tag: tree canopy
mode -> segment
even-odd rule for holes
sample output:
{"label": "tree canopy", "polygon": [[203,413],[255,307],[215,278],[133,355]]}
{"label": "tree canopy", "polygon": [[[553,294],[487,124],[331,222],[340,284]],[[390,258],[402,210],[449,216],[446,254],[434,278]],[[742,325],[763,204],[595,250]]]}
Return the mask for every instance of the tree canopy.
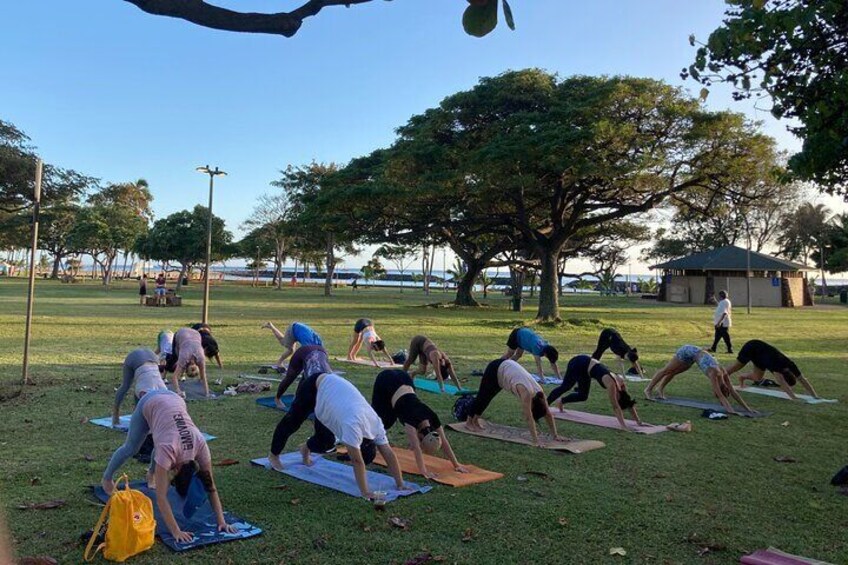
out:
{"label": "tree canopy", "polygon": [[[803,140],[802,150],[790,159],[790,167],[802,179],[816,182],[827,192],[848,195],[848,114],[845,110],[848,106],[848,3],[843,0],[727,0],[728,8],[721,26],[711,33],[706,43],[698,47],[694,63],[682,72],[683,77],[690,77],[707,87],[716,82],[730,83],[738,100],[765,93],[774,101],[770,112],[777,118],[791,118],[800,123],[788,127]],[[690,36],[690,43],[696,45],[695,36]]]}

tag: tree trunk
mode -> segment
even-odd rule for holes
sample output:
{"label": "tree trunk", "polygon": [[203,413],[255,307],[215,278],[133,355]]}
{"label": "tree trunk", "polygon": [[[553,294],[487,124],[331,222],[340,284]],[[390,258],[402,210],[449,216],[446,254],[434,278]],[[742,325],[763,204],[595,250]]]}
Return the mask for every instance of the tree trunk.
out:
{"label": "tree trunk", "polygon": [[54,256],[53,264],[50,279],[57,279],[59,276],[59,271],[61,264],[62,254],[57,252]]}
{"label": "tree trunk", "polygon": [[182,284],[188,270],[188,265],[184,264],[181,264],[181,269],[178,278],[177,284],[175,288],[175,294],[179,294],[179,292],[183,285]]}
{"label": "tree trunk", "polygon": [[511,288],[512,302],[512,311],[518,312],[522,311],[523,294],[524,278],[525,274],[523,270],[517,269],[510,269],[511,279],[512,284]]}
{"label": "tree trunk", "polygon": [[324,296],[329,297],[332,295],[332,280],[335,268],[334,243],[334,238],[333,234],[328,234],[326,249],[326,274],[324,286]]}
{"label": "tree trunk", "polygon": [[558,306],[557,283],[557,258],[559,254],[559,250],[552,251],[548,249],[540,250],[541,269],[540,280],[539,303],[537,316],[537,320],[542,321],[560,321]]}
{"label": "tree trunk", "polygon": [[456,296],[454,303],[460,306],[467,306],[478,307],[480,305],[473,296],[474,285],[484,267],[484,263],[478,262],[466,262],[467,268],[466,272],[458,284]]}

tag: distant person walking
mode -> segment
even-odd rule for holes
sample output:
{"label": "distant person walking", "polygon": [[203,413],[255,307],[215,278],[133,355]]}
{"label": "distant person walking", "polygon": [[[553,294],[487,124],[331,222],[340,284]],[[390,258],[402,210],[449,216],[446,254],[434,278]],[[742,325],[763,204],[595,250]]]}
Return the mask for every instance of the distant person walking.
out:
{"label": "distant person walking", "polygon": [[143,275],[139,277],[139,287],[140,305],[144,306],[145,304],[147,292],[147,282],[146,277]]}
{"label": "distant person walking", "polygon": [[727,353],[733,353],[729,329],[732,325],[732,304],[728,297],[727,291],[721,290],[718,295],[720,299],[714,313],[714,324],[715,330],[713,346],[707,351],[715,353],[720,340],[724,339],[727,349]]}

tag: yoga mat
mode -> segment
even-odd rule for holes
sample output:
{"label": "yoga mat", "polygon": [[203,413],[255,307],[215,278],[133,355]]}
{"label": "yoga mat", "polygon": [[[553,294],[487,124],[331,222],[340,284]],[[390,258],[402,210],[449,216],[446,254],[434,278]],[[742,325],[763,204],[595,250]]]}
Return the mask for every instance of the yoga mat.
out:
{"label": "yoga mat", "polygon": [[[218,532],[216,518],[207,497],[201,500],[188,500],[179,496],[174,488],[169,488],[168,497],[175,519],[181,530],[193,533],[195,538],[189,543],[179,543],[172,537],[158,508],[155,491],[147,487],[146,481],[135,481],[130,483],[131,488],[141,491],[152,500],[156,523],[156,533],[162,542],[174,551],[179,552],[208,545],[253,537],[262,533],[261,529],[228,512],[223,512],[227,523],[234,525],[239,531],[234,534]],[[93,490],[97,499],[105,504],[109,497],[100,486],[96,486]],[[194,498],[189,491],[189,498]]]}
{"label": "yoga mat", "polygon": [[[789,396],[783,391],[754,386],[749,386],[745,387],[734,387],[737,391],[748,392],[754,394],[787,400],[790,400]],[[834,399],[818,399],[808,395],[802,394],[795,394],[798,398],[808,404],[823,404],[838,403],[838,400]]]}
{"label": "yoga mat", "polygon": [[[450,423],[447,427],[455,431],[475,436],[531,446],[535,446],[528,430],[491,423],[480,419],[479,421],[484,430],[480,431],[467,429],[465,422]],[[576,454],[582,453],[605,447],[603,442],[592,440],[583,440],[572,438],[565,440],[555,441],[545,434],[540,432],[540,438],[544,449],[559,451],[565,451]]]}
{"label": "yoga mat", "polygon": [[[89,423],[106,428],[111,429],[125,433],[128,431],[131,415],[122,415],[119,420],[120,422],[119,426],[115,427],[112,426],[112,416],[93,419],[88,420]],[[202,434],[207,442],[216,439],[216,437],[205,433]]]}
{"label": "yoga mat", "polygon": [[530,374],[539,384],[548,385],[560,385],[562,382],[562,378],[551,376],[540,377],[536,374]]}
{"label": "yoga mat", "polygon": [[271,371],[278,373],[283,373],[288,369],[285,365],[281,367],[276,364],[263,364],[259,365],[257,370],[262,374]]}
{"label": "yoga mat", "polygon": [[766,550],[758,550],[751,554],[741,557],[740,562],[745,565],[831,565],[823,561],[792,555],[770,547]]}
{"label": "yoga mat", "polygon": [[[618,421],[614,416],[603,415],[571,410],[566,410],[562,412],[552,407],[551,412],[556,419],[561,420],[607,428],[616,429],[621,429]],[[640,434],[650,435],[670,431],[664,426],[653,425],[639,426],[635,421],[625,419],[625,422],[630,430]]]}
{"label": "yoga mat", "polygon": [[[361,492],[356,482],[353,467],[329,460],[319,455],[312,454],[313,465],[309,466],[303,465],[299,451],[282,454],[281,458],[284,468],[281,472],[292,477],[355,497],[361,498]],[[394,479],[387,475],[367,470],[368,486],[371,491],[386,491],[386,502],[391,502],[399,498],[419,493],[425,493],[431,490],[431,486],[420,486],[414,483],[406,482],[404,484],[413,490],[401,491],[396,489]],[[252,464],[272,470],[267,458],[259,458],[251,461]]]}
{"label": "yoga mat", "polygon": [[[438,385],[438,381],[415,377],[414,384],[415,389],[438,394],[442,394]],[[459,389],[454,385],[447,383],[444,386],[447,394],[454,395],[458,395],[464,393],[473,392],[470,390],[465,388]]]}
{"label": "yoga mat", "polygon": [[626,380],[630,382],[650,382],[651,379],[641,377],[641,376],[637,375],[625,374],[624,376],[625,380]]}
{"label": "yoga mat", "polygon": [[[455,471],[451,462],[443,458],[422,454],[428,470],[437,474],[437,477],[433,480],[439,483],[455,487],[461,487],[488,482],[503,478],[503,474],[479,468],[473,465],[463,464],[471,473],[462,473]],[[414,453],[410,450],[393,447],[403,472],[420,476]],[[386,463],[382,456],[378,453],[374,461],[378,465],[386,467]]]}
{"label": "yoga mat", "polygon": [[[340,362],[372,367],[375,365],[368,359],[363,359],[359,358],[352,360],[342,357],[334,357],[334,360]],[[404,366],[401,364],[390,363],[387,361],[378,360],[377,362],[380,368],[401,368]]]}
{"label": "yoga mat", "polygon": [[[723,413],[727,411],[722,405],[718,403],[678,397],[668,397],[665,399],[653,399],[653,401],[660,403],[704,410],[712,410]],[[770,416],[773,412],[760,411],[756,413],[745,412],[741,410],[737,410],[737,415],[750,418],[758,418]]]}
{"label": "yoga mat", "polygon": [[[185,392],[185,400],[216,400],[223,397],[218,395],[217,395],[212,391],[210,385],[210,396],[208,398],[204,393],[202,382],[198,379],[181,381],[180,387],[183,392]],[[169,380],[168,385],[169,390],[172,390],[172,384]]]}
{"label": "yoga mat", "polygon": [[256,375],[242,373],[237,376],[237,378],[247,380],[252,380],[266,382],[278,383],[282,380],[281,378],[267,377]]}

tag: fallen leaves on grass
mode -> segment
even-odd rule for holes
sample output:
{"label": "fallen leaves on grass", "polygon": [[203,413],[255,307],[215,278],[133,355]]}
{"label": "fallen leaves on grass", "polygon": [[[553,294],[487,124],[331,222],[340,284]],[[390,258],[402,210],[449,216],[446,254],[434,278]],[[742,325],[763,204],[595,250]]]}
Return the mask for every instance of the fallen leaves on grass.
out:
{"label": "fallen leaves on grass", "polygon": [[83,424],[88,423],[89,419],[86,417],[84,417],[80,419],[80,423]]}
{"label": "fallen leaves on grass", "polygon": [[789,421],[785,421],[780,425],[783,427],[789,427],[790,423]]}
{"label": "fallen leaves on grass", "polygon": [[536,476],[542,478],[550,480],[551,478],[547,473],[535,471],[526,471],[525,474],[530,475]]}
{"label": "fallen leaves on grass", "polygon": [[468,542],[473,541],[476,537],[476,533],[472,528],[468,528],[463,532],[462,542]]}
{"label": "fallen leaves on grass", "polygon": [[93,462],[95,459],[92,455],[86,454],[84,456],[83,454],[83,459],[88,462]]}
{"label": "fallen leaves on grass", "polygon": [[65,506],[66,500],[56,499],[40,503],[26,502],[19,505],[18,508],[22,510],[41,510],[56,509]]}
{"label": "fallen leaves on grass", "polygon": [[322,534],[322,535],[312,540],[312,544],[313,548],[317,550],[323,550],[328,544],[329,539],[326,534]]}
{"label": "fallen leaves on grass", "polygon": [[429,553],[423,553],[412,558],[406,561],[403,565],[422,565],[429,562],[433,560],[433,556]]}
{"label": "fallen leaves on grass", "polygon": [[41,483],[41,481],[40,477],[37,477],[37,476],[30,479],[30,486],[35,486]]}
{"label": "fallen leaves on grass", "polygon": [[725,545],[711,540],[702,539],[697,533],[691,533],[686,539],[687,542],[692,544],[698,546],[698,555],[701,556],[707,555],[708,553],[722,551],[726,549]]}
{"label": "fallen leaves on grass", "polygon": [[627,553],[625,549],[620,547],[613,547],[615,548],[610,548],[609,553],[609,555],[614,556],[622,556],[622,557],[627,555]]}
{"label": "fallen leaves on grass", "polygon": [[290,488],[289,485],[282,484],[280,485],[275,485],[270,487],[271,489],[276,490],[286,490]]}
{"label": "fallen leaves on grass", "polygon": [[663,479],[668,477],[667,473],[659,472],[652,476],[654,477],[651,478],[659,479]]}
{"label": "fallen leaves on grass", "polygon": [[565,517],[559,517],[558,520],[559,525],[564,527],[568,526],[569,522],[567,518]]}
{"label": "fallen leaves on grass", "polygon": [[777,456],[772,459],[775,461],[781,463],[793,463],[797,462],[797,459],[791,456],[790,456],[780,455],[782,456]]}
{"label": "fallen leaves on grass", "polygon": [[291,505],[299,505],[301,502],[302,501],[298,498],[292,498],[290,502]]}
{"label": "fallen leaves on grass", "polygon": [[408,530],[410,526],[410,520],[408,519],[395,516],[390,517],[388,521],[391,526],[404,530]]}
{"label": "fallen leaves on grass", "polygon": [[239,461],[231,458],[225,458],[213,464],[214,466],[218,467],[222,467],[235,465],[239,464]]}

